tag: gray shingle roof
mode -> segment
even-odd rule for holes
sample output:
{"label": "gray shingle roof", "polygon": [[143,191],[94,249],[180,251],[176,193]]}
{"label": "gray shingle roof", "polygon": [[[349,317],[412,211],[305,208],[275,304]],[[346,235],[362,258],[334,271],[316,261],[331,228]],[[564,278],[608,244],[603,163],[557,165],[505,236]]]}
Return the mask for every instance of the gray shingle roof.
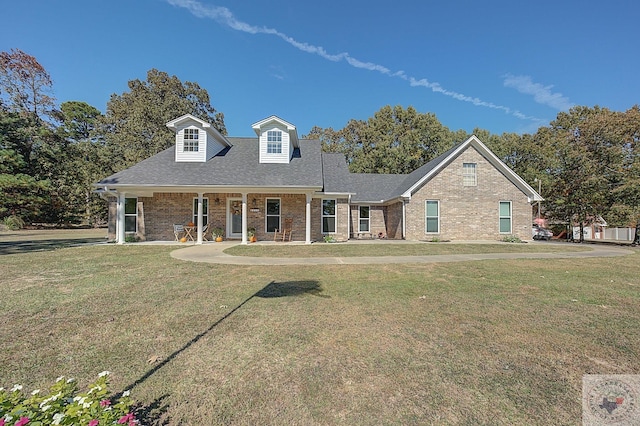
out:
{"label": "gray shingle roof", "polygon": [[351,193],[353,191],[350,185],[351,175],[349,171],[343,154],[339,153],[322,153],[323,175],[323,184],[325,193]]}
{"label": "gray shingle roof", "polygon": [[233,145],[206,162],[175,162],[175,145],[127,169],[101,180],[97,185],[176,186],[235,186],[264,187],[280,186],[301,187],[322,187],[322,164],[318,160],[321,155],[321,143],[316,140],[300,140],[300,148],[295,151],[289,164],[259,164],[258,138],[227,138]]}
{"label": "gray shingle roof", "polygon": [[[205,163],[193,162],[175,162],[175,145],[127,169],[101,180],[96,186],[108,186],[127,185],[138,187],[223,186],[233,187],[270,188],[277,187],[322,190],[326,193],[351,194],[352,202],[371,203],[383,203],[399,198],[434,170],[451,160],[450,156],[462,145],[473,143],[486,150],[479,140],[473,137],[440,155],[409,174],[376,174],[350,173],[343,154],[321,152],[321,143],[316,140],[300,140],[300,148],[296,149],[289,164],[259,164],[259,138],[227,138],[232,145]],[[536,192],[496,157],[493,161],[497,167],[502,167],[515,184],[533,199],[542,199]]]}

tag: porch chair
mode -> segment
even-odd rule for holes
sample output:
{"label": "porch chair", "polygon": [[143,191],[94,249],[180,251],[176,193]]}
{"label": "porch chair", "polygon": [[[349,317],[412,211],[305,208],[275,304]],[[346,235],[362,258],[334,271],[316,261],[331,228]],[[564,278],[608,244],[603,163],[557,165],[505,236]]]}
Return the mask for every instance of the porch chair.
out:
{"label": "porch chair", "polygon": [[174,235],[175,237],[175,241],[180,241],[180,239],[183,235],[184,237],[184,226],[180,224],[173,224]]}
{"label": "porch chair", "polygon": [[293,218],[285,218],[284,223],[281,229],[275,229],[274,236],[274,241],[280,240],[283,241],[291,241],[292,235]]}
{"label": "porch chair", "polygon": [[210,241],[207,235],[209,231],[209,225],[208,223],[203,227],[202,236],[204,241]]}

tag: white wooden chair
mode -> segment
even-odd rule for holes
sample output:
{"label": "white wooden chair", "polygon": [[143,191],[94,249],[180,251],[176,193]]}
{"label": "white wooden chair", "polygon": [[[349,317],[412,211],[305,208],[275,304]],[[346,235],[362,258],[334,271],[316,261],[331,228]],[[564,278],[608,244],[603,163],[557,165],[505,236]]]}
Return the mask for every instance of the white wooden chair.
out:
{"label": "white wooden chair", "polygon": [[203,227],[202,236],[204,241],[210,241],[210,240],[207,235],[209,231],[209,225],[208,223]]}
{"label": "white wooden chair", "polygon": [[175,241],[180,241],[180,240],[184,234],[184,226],[179,224],[174,224],[173,227],[175,239]]}

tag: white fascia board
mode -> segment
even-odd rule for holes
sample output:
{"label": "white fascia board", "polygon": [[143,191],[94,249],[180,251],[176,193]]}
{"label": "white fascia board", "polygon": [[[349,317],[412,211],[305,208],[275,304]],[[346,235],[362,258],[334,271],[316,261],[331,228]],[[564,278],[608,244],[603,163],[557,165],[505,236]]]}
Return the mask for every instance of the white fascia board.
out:
{"label": "white fascia board", "polygon": [[276,193],[299,194],[305,194],[311,191],[316,191],[321,190],[321,187],[298,186],[276,187],[252,187],[230,186],[217,185],[213,186],[193,185],[169,186],[145,185],[132,185],[98,185],[104,191],[134,193],[144,193],[148,194],[159,193],[217,193]]}
{"label": "white fascia board", "polygon": [[319,191],[314,194],[314,198],[318,198],[337,197],[350,197],[354,195],[355,195],[355,193],[345,192],[325,192]]}

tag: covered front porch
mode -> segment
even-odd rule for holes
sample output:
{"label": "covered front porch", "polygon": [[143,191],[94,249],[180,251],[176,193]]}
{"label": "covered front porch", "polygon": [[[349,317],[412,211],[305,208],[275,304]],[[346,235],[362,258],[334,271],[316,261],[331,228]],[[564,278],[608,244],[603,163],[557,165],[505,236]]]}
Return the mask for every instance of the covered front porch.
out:
{"label": "covered front porch", "polygon": [[315,239],[320,239],[319,221],[312,218],[313,205],[321,203],[311,191],[298,193],[230,192],[153,192],[132,190],[110,193],[109,220],[109,238],[119,245],[131,240],[142,241],[175,241],[174,225],[192,225],[191,236],[196,245],[212,239],[213,229],[221,230],[224,240],[239,240],[243,245],[249,242],[249,229],[254,229],[257,240],[273,240],[276,230],[281,230],[286,218],[293,218],[292,240],[309,244]]}

